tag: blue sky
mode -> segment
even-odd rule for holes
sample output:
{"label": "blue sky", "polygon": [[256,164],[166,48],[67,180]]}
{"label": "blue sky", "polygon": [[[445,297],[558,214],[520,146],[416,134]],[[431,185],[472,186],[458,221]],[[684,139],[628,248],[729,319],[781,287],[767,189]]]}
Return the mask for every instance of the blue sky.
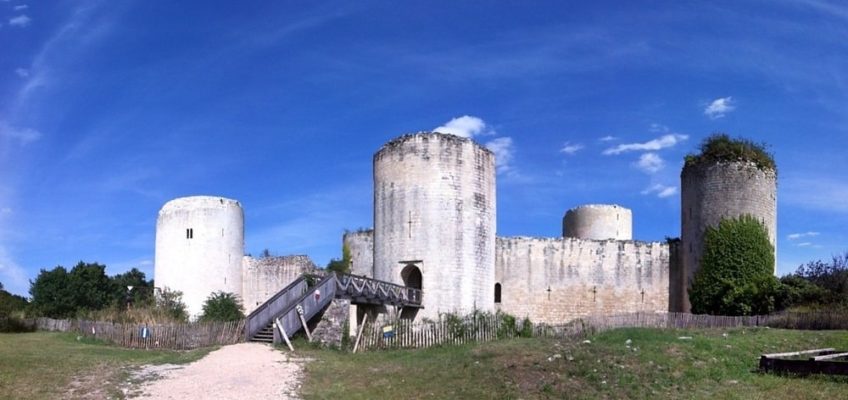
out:
{"label": "blue sky", "polygon": [[683,157],[716,130],[770,144],[779,168],[778,221],[778,272],[787,274],[804,262],[847,250],[848,200],[848,5],[823,0],[710,2],[534,2],[532,7],[520,2],[265,2],[35,1],[0,0],[0,283],[23,295],[39,269],[85,261],[105,263],[110,274],[137,267],[152,276],[156,214],[166,200],[205,193],[238,199],[245,208],[247,253],[309,254],[320,266],[339,254],[342,230],[372,226],[371,158],[383,143],[404,133],[448,127],[493,148],[498,155],[498,235],[559,236],[564,211],[584,203],[619,203],[634,210],[634,238],[651,241],[679,235],[679,175]]}

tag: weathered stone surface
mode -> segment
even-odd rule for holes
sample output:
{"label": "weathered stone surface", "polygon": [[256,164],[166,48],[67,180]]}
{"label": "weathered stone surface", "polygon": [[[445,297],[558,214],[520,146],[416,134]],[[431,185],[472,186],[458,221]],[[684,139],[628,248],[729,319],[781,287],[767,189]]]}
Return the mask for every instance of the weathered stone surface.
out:
{"label": "weathered stone surface", "polygon": [[325,346],[341,347],[343,335],[350,334],[344,330],[345,324],[349,319],[351,303],[349,299],[334,299],[326,309],[312,332],[313,340]]}
{"label": "weathered stone surface", "polygon": [[350,232],[346,232],[343,237],[343,244],[347,246],[350,251],[351,257],[351,274],[361,276],[374,277],[373,263],[374,241],[374,233],[373,229]]}
{"label": "weathered stone surface", "polygon": [[632,210],[616,205],[594,204],[579,206],[567,211],[563,219],[563,237],[600,240],[614,239],[619,240],[632,240]]}
{"label": "weathered stone surface", "polygon": [[[542,238],[512,237],[497,239],[496,266],[496,281],[501,284],[502,297],[497,309],[521,318],[527,317],[536,322],[561,323],[580,316],[634,312],[639,311],[669,311],[669,244],[655,242],[621,241],[608,240],[604,241],[567,238]],[[494,296],[493,287],[490,296]]]}
{"label": "weathered stone surface", "polygon": [[469,139],[438,133],[418,133],[397,138],[386,144],[374,155],[374,278],[404,285],[401,273],[406,266],[401,261],[420,260],[414,264],[421,270],[424,308],[418,315],[422,317],[435,317],[440,312],[469,312],[475,309],[492,310],[491,289],[494,283],[494,258],[496,203],[495,194],[495,160],[491,152]]}
{"label": "weathered stone surface", "polygon": [[206,196],[196,196],[175,199],[165,204],[159,212],[157,221],[154,272],[155,287],[181,291],[190,316],[195,317],[201,313],[203,304],[211,292],[220,291],[241,295],[242,287],[242,277],[241,266],[244,248],[244,220],[242,207],[237,201],[220,197]]}
{"label": "weathered stone surface", "polygon": [[[755,164],[748,162],[724,162],[685,166],[681,175],[681,215],[682,227],[681,232],[683,263],[686,274],[687,289],[700,267],[703,250],[703,240],[706,228],[716,226],[724,219],[750,215],[762,221],[767,230],[776,254],[777,216],[777,194],[776,173],[772,170],[761,170]],[[690,307],[687,294],[684,298],[684,311],[689,311]]]}

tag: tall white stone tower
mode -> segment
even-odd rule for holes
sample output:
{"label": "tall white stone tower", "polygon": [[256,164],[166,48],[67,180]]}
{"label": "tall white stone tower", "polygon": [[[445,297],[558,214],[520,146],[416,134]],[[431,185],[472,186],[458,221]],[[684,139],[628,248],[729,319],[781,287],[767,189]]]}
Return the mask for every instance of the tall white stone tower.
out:
{"label": "tall white stone tower", "polygon": [[244,254],[244,219],[242,207],[237,201],[220,197],[206,196],[193,196],[173,200],[166,203],[159,212],[156,233],[154,276],[155,287],[181,291],[190,316],[194,318],[202,312],[202,304],[212,292],[223,291],[242,296],[242,258]]}
{"label": "tall white stone tower", "polygon": [[469,139],[438,133],[417,133],[396,138],[382,147],[374,156],[374,274],[376,279],[422,288],[424,309],[418,313],[419,317],[435,317],[441,312],[467,313],[475,309],[490,311],[494,309],[494,278],[496,219],[495,158],[491,152]]}
{"label": "tall white stone tower", "polygon": [[563,221],[563,236],[582,239],[603,240],[632,240],[632,210],[617,205],[597,204],[590,204],[576,207],[566,212]]}

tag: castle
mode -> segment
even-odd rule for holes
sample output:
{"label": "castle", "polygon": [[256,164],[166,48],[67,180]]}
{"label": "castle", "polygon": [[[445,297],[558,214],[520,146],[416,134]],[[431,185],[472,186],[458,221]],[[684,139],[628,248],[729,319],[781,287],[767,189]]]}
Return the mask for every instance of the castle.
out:
{"label": "castle", "polygon": [[[723,219],[749,214],[763,221],[773,245],[776,237],[776,175],[743,161],[685,165],[681,175],[681,241],[645,242],[632,240],[632,211],[617,205],[584,205],[569,210],[564,217],[562,238],[500,237],[496,235],[496,174],[494,154],[472,140],[447,134],[423,132],[394,138],[377,151],[373,159],[374,193],[374,229],[345,233],[343,243],[351,252],[351,274],[422,289],[422,308],[404,309],[400,315],[411,318],[433,318],[444,312],[501,311],[538,322],[559,323],[584,315],[652,311],[689,311],[687,289],[699,266],[704,230]],[[238,201],[215,197],[187,197],[168,202],[159,213],[156,238],[155,285],[182,291],[191,314],[196,316],[209,292],[220,290],[241,295],[248,312],[314,265],[305,256],[259,259],[244,256],[244,214]]]}

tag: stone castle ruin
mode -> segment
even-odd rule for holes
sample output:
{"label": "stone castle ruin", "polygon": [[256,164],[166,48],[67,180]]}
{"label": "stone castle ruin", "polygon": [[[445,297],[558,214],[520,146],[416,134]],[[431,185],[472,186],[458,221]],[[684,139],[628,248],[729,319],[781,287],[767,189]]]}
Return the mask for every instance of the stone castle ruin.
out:
{"label": "stone castle ruin", "polygon": [[[647,242],[632,240],[632,211],[618,205],[582,205],[567,211],[562,221],[562,238],[498,237],[496,226],[496,174],[494,154],[472,140],[442,133],[423,132],[394,138],[375,153],[373,160],[374,196],[374,229],[345,233],[343,243],[351,252],[351,274],[422,290],[421,308],[403,308],[401,317],[436,319],[440,314],[498,310],[536,322],[561,323],[580,316],[635,312],[689,311],[687,289],[699,267],[704,230],[724,219],[750,214],[764,222],[773,243],[776,237],[776,176],[742,161],[687,164],[681,175],[682,220],[681,241]],[[170,201],[161,209],[157,223],[155,285],[182,291],[191,314],[197,315],[205,298],[213,291],[233,292],[242,297],[248,313],[302,274],[315,268],[306,256],[255,259],[244,256],[243,211],[237,201],[215,197],[189,197]],[[351,305],[350,316],[374,311],[374,307]]]}

